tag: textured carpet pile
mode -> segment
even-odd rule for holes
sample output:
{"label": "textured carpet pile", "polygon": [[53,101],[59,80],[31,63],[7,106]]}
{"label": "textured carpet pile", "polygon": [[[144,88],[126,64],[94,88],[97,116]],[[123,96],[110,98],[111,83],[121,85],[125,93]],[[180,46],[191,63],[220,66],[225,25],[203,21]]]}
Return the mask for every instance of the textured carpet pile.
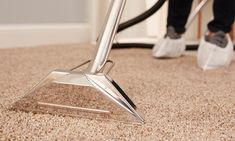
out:
{"label": "textured carpet pile", "polygon": [[116,64],[110,75],[118,82],[135,103],[144,116],[146,121],[145,125],[129,124],[117,121],[103,121],[83,118],[45,114],[38,114],[9,110],[12,104],[24,96],[27,91],[44,77],[51,71],[58,68],[65,69],[69,69],[85,61],[90,59],[93,49],[91,45],[58,45],[56,46],[46,46],[31,48],[0,49],[0,140],[106,140],[190,140],[235,140],[235,62],[228,68],[224,68],[205,72],[198,68],[194,53],[187,53],[182,57],[178,59],[168,59],[158,60],[151,57],[151,51],[142,49],[114,50],[111,52],[110,57]]}

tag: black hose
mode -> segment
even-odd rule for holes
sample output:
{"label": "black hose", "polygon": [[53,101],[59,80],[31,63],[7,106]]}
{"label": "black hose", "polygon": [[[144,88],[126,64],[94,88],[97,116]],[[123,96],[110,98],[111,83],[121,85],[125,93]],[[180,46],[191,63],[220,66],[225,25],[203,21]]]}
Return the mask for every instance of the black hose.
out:
{"label": "black hose", "polygon": [[[158,11],[163,5],[166,1],[167,0],[158,0],[158,2],[157,2],[149,9],[143,13],[127,21],[120,24],[118,28],[117,33],[121,32],[122,31],[139,23],[145,20],[150,17]],[[114,49],[118,49],[133,48],[151,48],[155,45],[152,44],[140,43],[115,43],[112,48]]]}
{"label": "black hose", "polygon": [[145,20],[157,12],[163,5],[166,1],[167,0],[157,0],[159,1],[155,4],[149,9],[143,13],[136,17],[132,19],[120,24],[118,28],[118,31],[116,32],[120,32],[126,29],[139,23]]}

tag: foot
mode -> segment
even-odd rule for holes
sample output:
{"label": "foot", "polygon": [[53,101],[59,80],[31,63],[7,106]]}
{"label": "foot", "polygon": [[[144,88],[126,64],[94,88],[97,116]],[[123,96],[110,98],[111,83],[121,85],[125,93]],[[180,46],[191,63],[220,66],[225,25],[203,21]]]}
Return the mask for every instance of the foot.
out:
{"label": "foot", "polygon": [[176,33],[174,27],[170,26],[167,28],[167,32],[164,38],[160,39],[156,44],[153,49],[153,56],[157,58],[173,58],[180,57],[183,53],[186,47],[184,39],[181,36],[181,34]]}
{"label": "foot", "polygon": [[204,37],[202,39],[199,47],[198,54],[197,58],[199,67],[200,67],[204,70],[214,69],[222,67],[226,67],[229,66],[233,59],[233,44],[231,40],[230,36],[225,33],[221,31],[214,33],[210,33]]}

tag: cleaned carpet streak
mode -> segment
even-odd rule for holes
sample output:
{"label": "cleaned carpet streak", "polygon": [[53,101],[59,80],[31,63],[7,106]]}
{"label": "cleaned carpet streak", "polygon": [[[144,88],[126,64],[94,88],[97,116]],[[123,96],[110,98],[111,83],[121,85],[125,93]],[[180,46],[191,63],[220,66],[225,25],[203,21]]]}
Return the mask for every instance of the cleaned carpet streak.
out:
{"label": "cleaned carpet streak", "polygon": [[143,125],[128,124],[116,121],[105,121],[95,120],[77,117],[62,116],[46,114],[36,114],[9,110],[12,104],[23,97],[29,89],[37,83],[50,72],[56,69],[70,69],[79,64],[90,59],[94,48],[90,45],[56,45],[28,48],[0,49],[0,133],[0,140],[6,140],[10,139],[21,140],[141,140],[235,140],[235,62],[228,68],[209,71],[203,71],[197,67],[196,56],[192,53],[186,53],[183,57],[176,59],[167,59],[159,60],[151,57],[151,51],[143,49],[135,49],[111,50],[110,58],[116,64],[110,75],[113,79],[117,81],[127,94],[135,103],[144,116],[147,123]]}

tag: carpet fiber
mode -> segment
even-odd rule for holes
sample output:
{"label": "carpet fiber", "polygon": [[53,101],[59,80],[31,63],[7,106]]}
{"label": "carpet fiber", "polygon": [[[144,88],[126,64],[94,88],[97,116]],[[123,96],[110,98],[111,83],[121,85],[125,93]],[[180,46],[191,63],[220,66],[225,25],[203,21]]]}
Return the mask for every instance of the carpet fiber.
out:
{"label": "carpet fiber", "polygon": [[93,50],[92,46],[88,45],[60,45],[56,46],[47,46],[31,48],[0,49],[0,133],[0,140],[6,140],[10,139],[15,140],[141,140],[203,140],[235,140],[235,62],[228,68],[210,71],[205,72],[198,68],[194,53],[187,53],[182,57],[178,59],[168,59],[158,60],[151,57],[151,51],[142,49],[116,50],[112,51],[110,57],[116,64],[110,75],[116,80],[133,100],[139,109],[144,114],[146,122],[144,125],[128,124],[117,121],[107,121],[93,120],[84,118],[44,114],[36,114],[9,110],[12,104],[24,96],[25,92],[47,75],[51,71],[58,68],[65,69],[69,69],[89,59]]}

